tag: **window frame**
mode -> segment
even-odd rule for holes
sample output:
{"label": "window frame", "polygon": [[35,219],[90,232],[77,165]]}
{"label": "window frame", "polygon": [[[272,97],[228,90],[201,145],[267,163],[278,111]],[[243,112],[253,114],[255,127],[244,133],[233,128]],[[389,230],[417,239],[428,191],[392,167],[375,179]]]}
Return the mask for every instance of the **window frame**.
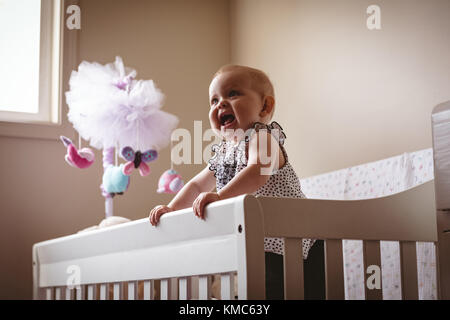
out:
{"label": "window frame", "polygon": [[[39,114],[0,111],[6,115],[12,115],[6,120],[3,116],[0,120],[0,136],[7,137],[59,140],[59,135],[74,136],[74,130],[63,113],[68,110],[64,97],[64,92],[68,90],[68,83],[72,70],[76,69],[78,64],[78,57],[79,29],[70,30],[65,27],[65,11],[69,5],[79,5],[79,0],[41,0],[41,32],[40,65],[39,82],[40,80]],[[51,11],[51,19],[44,19],[49,15]]]}

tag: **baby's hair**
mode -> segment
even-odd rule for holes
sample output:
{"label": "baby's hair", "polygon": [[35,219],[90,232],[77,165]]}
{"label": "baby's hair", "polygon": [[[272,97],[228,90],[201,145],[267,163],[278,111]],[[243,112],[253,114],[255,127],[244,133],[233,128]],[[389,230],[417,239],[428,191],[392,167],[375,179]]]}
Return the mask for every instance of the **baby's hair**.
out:
{"label": "baby's hair", "polygon": [[255,89],[260,92],[263,96],[268,95],[275,96],[274,92],[274,88],[269,78],[263,71],[253,68],[245,66],[237,65],[233,65],[229,64],[221,67],[215,74],[213,77],[213,79],[222,73],[229,71],[243,71],[247,73],[252,79],[254,81],[253,84],[257,83]]}
{"label": "baby's hair", "polygon": [[[231,71],[242,71],[247,73],[251,77],[252,81],[252,85],[255,90],[261,94],[262,98],[266,96],[271,96],[275,98],[275,94],[273,85],[266,73],[258,69],[245,66],[229,64],[223,66],[214,74],[213,79],[219,75],[226,72]],[[273,109],[269,117],[272,118],[274,109]]]}

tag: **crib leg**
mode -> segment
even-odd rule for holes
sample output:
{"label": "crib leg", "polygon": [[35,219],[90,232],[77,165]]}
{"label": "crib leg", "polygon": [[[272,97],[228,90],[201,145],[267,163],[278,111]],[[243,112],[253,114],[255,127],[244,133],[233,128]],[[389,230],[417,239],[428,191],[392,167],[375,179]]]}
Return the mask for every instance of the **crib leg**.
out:
{"label": "crib leg", "polygon": [[438,293],[438,298],[444,300],[450,300],[450,254],[449,256],[450,248],[450,212],[439,210],[437,210],[437,225],[438,241],[436,245],[436,259],[437,271]]}

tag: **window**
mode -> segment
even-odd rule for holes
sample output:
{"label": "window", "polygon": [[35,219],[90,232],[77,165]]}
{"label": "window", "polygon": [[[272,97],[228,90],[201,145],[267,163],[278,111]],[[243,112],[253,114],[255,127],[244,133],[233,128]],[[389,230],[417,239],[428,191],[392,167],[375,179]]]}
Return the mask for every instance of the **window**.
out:
{"label": "window", "polygon": [[31,123],[59,123],[60,85],[61,74],[60,70],[61,40],[61,1],[57,0],[0,0],[0,121]]}

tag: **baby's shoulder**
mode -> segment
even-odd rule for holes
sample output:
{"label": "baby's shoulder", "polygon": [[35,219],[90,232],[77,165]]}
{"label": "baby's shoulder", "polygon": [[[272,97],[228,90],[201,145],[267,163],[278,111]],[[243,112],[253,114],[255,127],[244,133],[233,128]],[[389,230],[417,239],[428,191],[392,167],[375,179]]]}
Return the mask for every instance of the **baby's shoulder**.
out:
{"label": "baby's shoulder", "polygon": [[248,130],[247,131],[245,137],[245,141],[248,142],[252,139],[255,134],[264,134],[266,133],[271,135],[280,145],[284,145],[285,139],[286,139],[286,135],[284,131],[279,123],[275,121],[273,121],[269,124],[265,124],[260,122],[255,122],[252,127]]}
{"label": "baby's shoulder", "polygon": [[268,164],[267,160],[271,162],[279,169],[282,168],[288,160],[286,152],[283,146],[286,137],[280,125],[275,122],[273,122],[269,125],[258,123],[255,126],[253,131],[246,140],[245,147],[246,159],[248,159],[249,163],[255,163]]}

